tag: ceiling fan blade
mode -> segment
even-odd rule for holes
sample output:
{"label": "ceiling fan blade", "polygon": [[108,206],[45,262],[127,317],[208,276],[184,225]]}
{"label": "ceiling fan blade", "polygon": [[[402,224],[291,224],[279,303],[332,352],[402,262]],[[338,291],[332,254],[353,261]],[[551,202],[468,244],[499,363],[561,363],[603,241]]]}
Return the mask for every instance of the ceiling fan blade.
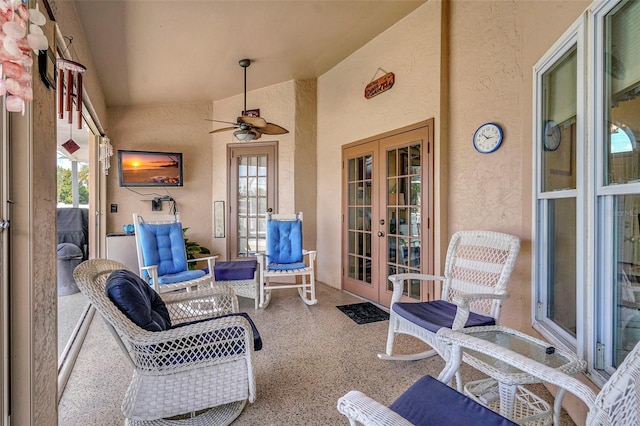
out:
{"label": "ceiling fan blade", "polygon": [[224,127],[226,128],[221,128],[213,130],[208,133],[212,134],[210,133],[215,133],[232,130],[236,129],[238,127]]}
{"label": "ceiling fan blade", "polygon": [[210,119],[205,119],[206,121],[210,121],[215,122],[229,124],[235,125],[239,123],[233,122],[225,121]]}
{"label": "ceiling fan blade", "polygon": [[271,123],[266,123],[266,125],[259,128],[260,132],[265,133],[263,134],[274,135],[290,133],[286,129],[278,125]]}
{"label": "ceiling fan blade", "polygon": [[267,125],[267,124],[266,120],[260,117],[246,116],[241,116],[237,118],[239,124],[240,123],[245,123],[255,127],[261,128]]}

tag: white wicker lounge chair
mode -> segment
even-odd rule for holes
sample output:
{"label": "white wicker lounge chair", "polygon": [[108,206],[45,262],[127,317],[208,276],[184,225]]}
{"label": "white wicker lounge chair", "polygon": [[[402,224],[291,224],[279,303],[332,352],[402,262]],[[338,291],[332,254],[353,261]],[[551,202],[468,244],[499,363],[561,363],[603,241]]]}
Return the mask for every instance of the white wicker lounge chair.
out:
{"label": "white wicker lounge chair", "polygon": [[[163,294],[162,299],[143,281],[119,262],[103,259],[94,259],[83,262],[74,270],[74,277],[79,287],[103,318],[134,370],[132,380],[124,398],[122,410],[128,424],[145,425],[170,425],[173,421],[166,418],[185,415],[189,418],[180,420],[180,425],[229,424],[240,414],[247,401],[254,402],[256,392],[252,358],[255,346],[262,344],[246,314],[237,314],[238,302],[233,290],[223,285],[186,292]],[[116,294],[120,299],[114,300],[112,273],[117,278],[123,276],[137,280],[135,285],[116,287],[117,291],[130,289],[153,299],[152,325],[143,328],[130,319],[141,312],[134,306],[125,312],[115,305],[130,296],[127,292]],[[171,327],[163,331],[147,331],[163,321],[164,317],[157,319],[158,306],[169,313]],[[128,283],[124,278],[114,284]],[[193,418],[190,413],[197,413]]]}
{"label": "white wicker lounge chair", "polygon": [[[508,298],[506,287],[518,255],[520,244],[519,238],[506,234],[488,231],[460,231],[453,235],[449,245],[445,263],[444,276],[409,273],[389,276],[389,280],[393,283],[393,294],[391,303],[388,335],[385,354],[378,355],[381,359],[402,360],[416,360],[432,356],[437,353],[444,357],[444,348],[439,348],[436,333],[440,327],[456,329],[470,326],[495,325],[499,322],[502,300]],[[425,281],[435,280],[444,282],[441,300],[425,302],[401,302],[407,283],[412,280]],[[420,353],[408,355],[393,355],[394,338],[396,334],[406,334],[411,335],[427,343],[432,349]]]}
{"label": "white wicker lounge chair", "polygon": [[[338,400],[338,411],[347,417],[351,425],[392,426],[430,424],[462,425],[473,424],[508,424],[509,420],[497,417],[478,418],[476,413],[485,414],[472,399],[444,385],[451,377],[456,367],[451,368],[450,362],[459,364],[461,347],[486,354],[523,372],[574,394],[584,402],[589,410],[585,426],[635,426],[640,424],[640,344],[639,342],[597,394],[576,378],[491,342],[449,329],[443,328],[438,333],[438,337],[445,344],[453,343],[452,356],[437,380],[441,382],[437,387],[433,380],[426,375],[405,392],[389,408],[358,391],[350,391]],[[467,416],[474,416],[475,420],[470,422]],[[430,388],[425,391],[425,385]]]}
{"label": "white wicker lounge chair", "polygon": [[597,394],[586,384],[566,373],[548,366],[488,341],[466,334],[443,328],[438,334],[438,338],[446,344],[452,344],[452,356],[439,378],[444,382],[451,379],[451,364],[460,363],[461,349],[468,349],[487,354],[496,359],[511,365],[525,373],[537,378],[542,382],[550,383],[573,394],[582,400],[589,410],[585,425],[590,426],[600,425],[615,426],[635,426],[640,424],[640,342],[638,342]]}

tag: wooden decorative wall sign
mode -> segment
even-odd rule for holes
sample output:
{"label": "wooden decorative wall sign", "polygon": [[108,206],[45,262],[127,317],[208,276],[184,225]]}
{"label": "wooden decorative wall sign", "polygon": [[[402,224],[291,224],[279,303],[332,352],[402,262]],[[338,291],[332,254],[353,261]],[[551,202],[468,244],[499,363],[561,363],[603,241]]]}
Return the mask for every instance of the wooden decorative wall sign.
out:
{"label": "wooden decorative wall sign", "polygon": [[369,99],[375,96],[388,90],[393,86],[395,81],[395,77],[393,73],[388,72],[379,78],[370,82],[365,88],[364,93],[365,98]]}

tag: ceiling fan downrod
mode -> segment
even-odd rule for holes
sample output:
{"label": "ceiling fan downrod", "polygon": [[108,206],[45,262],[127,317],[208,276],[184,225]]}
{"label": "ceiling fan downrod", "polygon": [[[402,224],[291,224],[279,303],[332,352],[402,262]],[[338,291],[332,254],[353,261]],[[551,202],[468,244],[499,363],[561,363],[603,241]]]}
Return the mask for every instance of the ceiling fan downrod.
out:
{"label": "ceiling fan downrod", "polygon": [[251,59],[243,59],[239,61],[239,65],[244,68],[244,108],[241,115],[245,116],[247,109],[246,103],[247,91],[247,67],[249,67],[251,63]]}

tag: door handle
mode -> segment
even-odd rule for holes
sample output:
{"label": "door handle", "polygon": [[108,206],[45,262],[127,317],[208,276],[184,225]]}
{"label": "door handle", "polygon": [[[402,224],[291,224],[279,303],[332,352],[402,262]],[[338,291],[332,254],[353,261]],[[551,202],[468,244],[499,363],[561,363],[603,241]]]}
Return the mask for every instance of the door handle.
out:
{"label": "door handle", "polygon": [[380,231],[377,233],[378,238],[379,237],[383,237],[385,235],[384,232]]}

